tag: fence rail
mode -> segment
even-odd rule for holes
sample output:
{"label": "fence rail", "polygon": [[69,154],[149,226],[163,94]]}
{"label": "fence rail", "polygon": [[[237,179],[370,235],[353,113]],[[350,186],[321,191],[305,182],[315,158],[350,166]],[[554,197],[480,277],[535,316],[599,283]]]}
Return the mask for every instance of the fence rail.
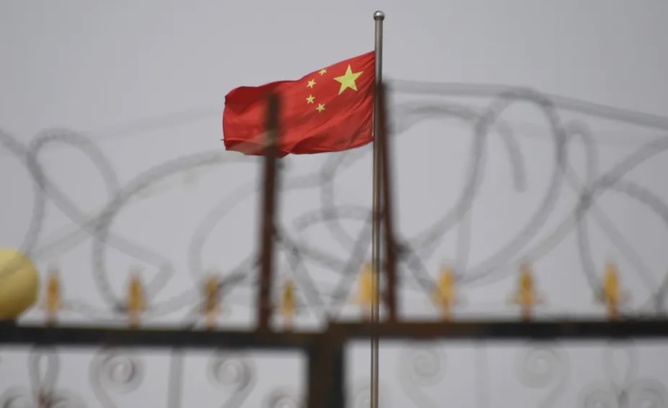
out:
{"label": "fence rail", "polygon": [[345,402],[345,347],[351,341],[366,339],[377,333],[381,340],[409,340],[413,341],[456,340],[619,340],[668,338],[668,318],[618,321],[568,320],[532,322],[502,321],[481,321],[382,323],[376,326],[363,323],[331,323],[323,332],[270,332],[227,330],[185,330],[173,328],[145,328],[134,330],[119,328],[66,327],[23,326],[10,323],[0,324],[0,346],[13,345],[64,347],[101,346],[197,349],[208,348],[235,350],[290,350],[303,352],[307,358],[307,407],[343,407]]}

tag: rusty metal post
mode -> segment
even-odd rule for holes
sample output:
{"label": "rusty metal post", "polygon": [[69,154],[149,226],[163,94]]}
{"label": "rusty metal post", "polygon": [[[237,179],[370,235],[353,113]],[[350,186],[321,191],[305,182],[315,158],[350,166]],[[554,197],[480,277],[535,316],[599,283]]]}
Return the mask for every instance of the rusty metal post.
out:
{"label": "rusty metal post", "polygon": [[265,331],[271,331],[271,319],[273,309],[271,299],[271,293],[273,276],[274,245],[276,200],[277,168],[277,155],[279,135],[279,112],[280,108],[278,95],[272,94],[268,96],[267,105],[266,127],[267,145],[264,154],[263,199],[261,210],[261,257],[260,274],[257,303],[258,330]]}
{"label": "rusty metal post", "polygon": [[387,131],[387,122],[386,85],[382,83],[377,87],[379,107],[377,111],[379,115],[379,128],[375,138],[383,140],[379,144],[380,149],[382,209],[384,228],[384,248],[386,252],[385,269],[386,288],[384,297],[388,312],[388,318],[390,322],[394,323],[398,321],[397,310],[397,288],[398,286],[396,268],[396,246],[394,238],[392,202],[390,154],[389,139]]}
{"label": "rusty metal post", "polygon": [[342,408],[346,406],[345,389],[345,337],[341,336],[341,331],[329,331],[320,334],[310,346],[308,353],[307,378],[307,393],[306,408]]}

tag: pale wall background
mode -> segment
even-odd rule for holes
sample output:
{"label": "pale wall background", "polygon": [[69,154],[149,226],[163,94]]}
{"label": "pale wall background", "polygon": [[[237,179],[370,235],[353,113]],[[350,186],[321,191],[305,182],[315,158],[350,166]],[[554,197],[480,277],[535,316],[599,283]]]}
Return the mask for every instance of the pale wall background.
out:
{"label": "pale wall background", "polygon": [[[140,267],[152,298],[148,324],[181,324],[195,305],[197,284],[210,267],[224,275],[249,274],[247,262],[256,246],[259,161],[224,152],[220,138],[224,95],[233,87],[293,78],[373,48],[373,10],[386,11],[384,73],[394,84],[392,98],[397,137],[393,140],[399,231],[402,239],[417,246],[416,237],[452,209],[462,193],[471,163],[481,163],[478,193],[470,209],[422,260],[432,278],[444,261],[456,265],[465,302],[457,311],[457,318],[511,317],[519,311],[507,302],[515,285],[518,262],[530,260],[547,303],[536,311],[540,319],[569,316],[605,316],[595,292],[607,260],[616,261],[631,297],[623,312],[630,314],[663,314],[660,286],[668,267],[665,248],[668,190],[665,183],[668,118],[668,55],[666,49],[668,5],[659,1],[352,1],[161,2],[5,1],[0,4],[0,125],[3,147],[0,151],[0,246],[28,249],[42,272],[55,265],[62,274],[68,305],[60,320],[80,324],[123,324],[112,303],[123,294],[130,267]],[[389,343],[382,349],[383,403],[393,407],[628,406],[664,407],[667,403],[666,344],[458,344],[419,347]],[[153,351],[138,353],[143,375],[132,378],[117,364],[109,379],[98,380],[97,350],[60,350],[56,388],[68,391],[87,406],[284,406],[270,398],[277,391],[297,400],[303,392],[303,360],[297,355],[226,356],[230,376],[204,378],[218,357],[200,352],[181,357]],[[352,210],[341,224],[344,234],[332,234],[321,222],[301,231],[300,219],[317,217],[325,204],[368,206],[370,201],[370,147],[346,154],[286,158],[280,212],[285,232],[300,245],[303,265],[296,269],[285,251],[280,254],[281,279],[305,269],[319,290],[301,298],[306,307],[297,324],[311,329],[323,323],[323,302],[338,310],[342,301],[330,297],[363,224]],[[503,112],[478,152],[473,144],[476,115],[495,105],[497,88],[479,84],[530,87],[558,105],[554,114],[565,130],[555,133],[535,103],[515,103]],[[0,349],[0,403],[8,407],[29,406],[35,381],[29,349]],[[612,182],[579,224],[568,222],[580,197],[571,182],[603,181],[634,158],[642,158]],[[253,325],[251,282],[245,281],[226,296],[221,326]],[[407,318],[437,316],[428,298],[403,263],[402,312]],[[350,407],[364,398],[369,353],[367,343],[352,346],[349,355]],[[109,240],[95,242],[96,215],[118,195],[130,197],[109,225]],[[651,115],[613,112],[616,120],[597,116],[586,102],[575,113],[556,95]],[[168,394],[170,367],[184,363],[183,396],[178,400]],[[344,160],[332,183],[335,198],[323,195],[318,173]],[[37,194],[29,168],[42,170],[48,179],[46,195]],[[39,234],[28,234],[40,197],[45,199]],[[557,171],[555,140],[566,140],[564,172]],[[328,267],[313,256],[313,247],[338,261]],[[470,84],[462,90],[481,90],[475,99],[446,84]],[[342,306],[345,318],[357,319],[357,309],[349,302]],[[41,322],[42,312],[35,308],[23,318],[27,322]],[[241,198],[223,218],[221,214],[230,196]],[[589,134],[589,149],[573,133]],[[38,160],[30,168],[23,164],[28,153]],[[415,85],[404,81],[437,82],[438,86]],[[530,221],[540,208],[540,224]]]}

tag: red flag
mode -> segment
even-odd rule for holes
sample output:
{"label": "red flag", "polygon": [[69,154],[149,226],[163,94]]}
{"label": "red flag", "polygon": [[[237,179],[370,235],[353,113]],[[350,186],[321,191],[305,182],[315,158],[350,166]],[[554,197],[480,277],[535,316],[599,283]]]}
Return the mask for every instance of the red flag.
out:
{"label": "red flag", "polygon": [[343,151],[364,145],[372,141],[372,122],[375,63],[375,52],[369,52],[310,73],[300,79],[274,82],[256,87],[239,87],[226,94],[223,116],[224,143],[227,150],[237,151],[248,154],[262,154],[261,146],[265,143],[266,98],[272,91],[279,95],[281,104],[280,119],[280,138],[277,155],[282,156],[289,154],[304,154]]}

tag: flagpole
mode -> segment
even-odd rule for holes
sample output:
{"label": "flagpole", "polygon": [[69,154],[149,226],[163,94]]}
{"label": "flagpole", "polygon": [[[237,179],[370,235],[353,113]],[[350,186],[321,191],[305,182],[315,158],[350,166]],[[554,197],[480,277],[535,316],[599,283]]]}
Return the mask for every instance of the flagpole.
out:
{"label": "flagpole", "polygon": [[[379,143],[382,143],[382,137],[379,137],[380,125],[380,116],[379,89],[382,82],[382,67],[383,21],[386,15],[381,11],[376,11],[373,16],[375,21],[375,81],[373,127],[374,142],[373,147],[373,170],[372,201],[372,260],[373,282],[372,286],[374,290],[372,306],[372,325],[379,324],[381,290],[380,289],[381,249],[381,197],[382,187],[381,182],[382,158]],[[374,332],[371,337],[371,389],[370,404],[371,408],[378,408],[379,390],[379,336]]]}

